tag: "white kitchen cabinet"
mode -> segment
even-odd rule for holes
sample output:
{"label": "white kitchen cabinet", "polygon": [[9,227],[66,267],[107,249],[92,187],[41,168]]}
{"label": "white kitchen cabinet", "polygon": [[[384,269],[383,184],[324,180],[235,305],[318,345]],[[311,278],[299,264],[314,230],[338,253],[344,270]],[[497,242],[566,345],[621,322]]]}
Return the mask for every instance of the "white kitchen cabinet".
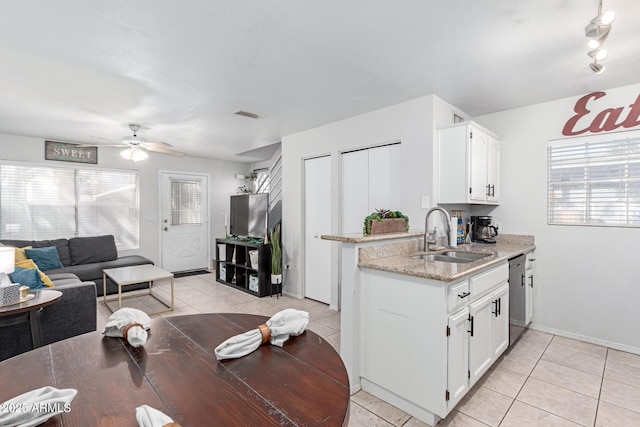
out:
{"label": "white kitchen cabinet", "polygon": [[464,122],[448,128],[440,129],[438,141],[437,158],[438,203],[449,204],[487,204],[498,205],[500,200],[500,157],[501,145],[498,137],[494,134],[473,122]]}
{"label": "white kitchen cabinet", "polygon": [[[448,344],[447,375],[448,379],[446,392],[449,396],[448,406],[453,407],[459,402],[469,389],[469,331],[469,307],[465,307],[448,318]],[[445,394],[445,401],[447,397]]]}
{"label": "white kitchen cabinet", "polygon": [[452,283],[363,268],[361,279],[362,336],[361,349],[362,356],[360,378],[363,389],[409,413],[432,424],[445,417],[468,391],[475,381],[493,364],[508,345],[508,263],[500,265]]}
{"label": "white kitchen cabinet", "polygon": [[533,315],[533,297],[534,275],[534,267],[535,257],[534,252],[530,252],[526,254],[525,269],[524,285],[525,289],[525,324],[527,325],[531,322]]}
{"label": "white kitchen cabinet", "polygon": [[470,320],[469,347],[469,361],[470,383],[475,383],[479,377],[487,371],[494,357],[493,351],[492,332],[492,310],[494,305],[493,295],[489,294],[473,302],[469,306]]}
{"label": "white kitchen cabinet", "polygon": [[494,305],[495,305],[493,315],[494,315],[492,325],[493,361],[494,361],[506,350],[509,345],[509,286],[506,282],[493,293]]}

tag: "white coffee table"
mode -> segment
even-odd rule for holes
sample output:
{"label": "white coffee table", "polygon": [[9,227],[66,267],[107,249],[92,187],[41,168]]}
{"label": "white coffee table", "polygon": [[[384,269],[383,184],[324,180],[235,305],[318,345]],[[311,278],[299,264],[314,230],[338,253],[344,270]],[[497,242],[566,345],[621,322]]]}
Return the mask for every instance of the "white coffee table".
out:
{"label": "white coffee table", "polygon": [[[138,293],[122,297],[122,289],[124,286],[148,282],[148,294],[168,308],[165,310],[147,314],[157,314],[173,310],[174,302],[174,274],[150,264],[133,266],[107,269],[103,270],[103,301],[106,307],[113,313],[113,311],[108,303],[118,300],[118,309],[122,308],[122,300],[142,296]],[[170,305],[152,293],[152,285],[153,281],[162,280],[164,279],[170,279],[171,283],[171,298]],[[118,287],[118,296],[108,299],[106,292],[106,282],[108,276]]]}

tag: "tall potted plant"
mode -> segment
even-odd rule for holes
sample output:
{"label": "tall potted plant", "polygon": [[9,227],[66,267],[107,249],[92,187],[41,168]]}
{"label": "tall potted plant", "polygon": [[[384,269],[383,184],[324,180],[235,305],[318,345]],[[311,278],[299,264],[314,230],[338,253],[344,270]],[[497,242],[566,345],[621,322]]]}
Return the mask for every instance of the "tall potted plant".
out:
{"label": "tall potted plant", "polygon": [[271,256],[271,280],[272,284],[282,284],[282,258],[280,232],[280,224],[276,224],[272,230],[270,234]]}

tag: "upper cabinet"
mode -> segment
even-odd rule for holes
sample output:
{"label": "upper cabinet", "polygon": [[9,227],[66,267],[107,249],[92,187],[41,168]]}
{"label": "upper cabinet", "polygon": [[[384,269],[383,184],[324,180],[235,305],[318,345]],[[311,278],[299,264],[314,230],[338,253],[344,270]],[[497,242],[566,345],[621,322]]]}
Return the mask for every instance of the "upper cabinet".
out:
{"label": "upper cabinet", "polygon": [[500,198],[500,152],[501,148],[499,137],[471,121],[438,130],[438,162],[437,166],[438,174],[438,203],[461,204],[483,204],[498,205]]}

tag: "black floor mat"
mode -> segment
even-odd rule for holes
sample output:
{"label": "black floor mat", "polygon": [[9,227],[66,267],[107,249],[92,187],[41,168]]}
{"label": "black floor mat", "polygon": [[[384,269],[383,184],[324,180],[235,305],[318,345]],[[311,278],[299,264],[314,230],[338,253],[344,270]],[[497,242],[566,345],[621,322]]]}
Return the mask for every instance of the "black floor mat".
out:
{"label": "black floor mat", "polygon": [[206,274],[210,274],[212,272],[205,270],[196,270],[192,271],[180,272],[174,273],[174,278],[178,278],[190,276]]}

